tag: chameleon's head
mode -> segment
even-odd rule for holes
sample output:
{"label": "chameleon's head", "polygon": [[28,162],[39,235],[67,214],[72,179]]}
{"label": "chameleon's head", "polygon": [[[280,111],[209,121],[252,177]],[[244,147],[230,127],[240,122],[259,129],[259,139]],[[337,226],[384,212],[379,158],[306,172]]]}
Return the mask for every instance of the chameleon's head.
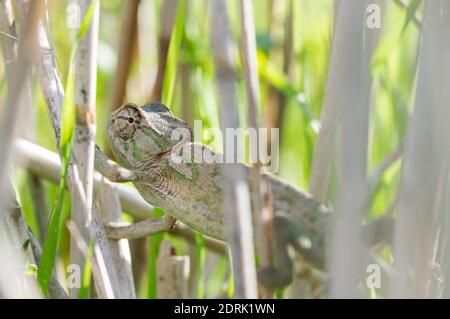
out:
{"label": "chameleon's head", "polygon": [[155,160],[161,154],[171,151],[174,145],[178,144],[181,140],[172,140],[172,133],[175,129],[180,128],[190,130],[185,122],[173,116],[173,115],[167,107],[159,103],[153,103],[147,104],[141,107],[130,103],[122,106],[110,115],[107,126],[108,141],[113,152],[119,163],[128,168],[139,168],[150,162]]}

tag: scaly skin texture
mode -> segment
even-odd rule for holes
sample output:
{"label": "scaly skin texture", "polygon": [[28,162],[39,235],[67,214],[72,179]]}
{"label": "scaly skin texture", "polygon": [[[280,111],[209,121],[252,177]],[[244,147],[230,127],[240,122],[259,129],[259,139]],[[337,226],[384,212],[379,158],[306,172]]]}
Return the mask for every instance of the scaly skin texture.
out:
{"label": "scaly skin texture", "polygon": [[[200,151],[215,153],[208,146],[192,141],[190,128],[185,122],[177,118],[162,104],[152,103],[141,107],[131,104],[126,104],[110,115],[107,130],[108,138],[112,151],[120,165],[134,172],[145,173],[149,177],[132,182],[144,199],[153,205],[161,208],[198,232],[217,239],[225,240],[225,234],[223,204],[223,186],[222,165],[243,165],[241,164],[223,164],[198,162]],[[274,176],[264,174],[264,178],[270,179],[274,214],[273,233],[274,268],[259,270],[258,277],[262,283],[273,288],[282,287],[292,282],[292,264],[287,248],[291,244],[309,264],[322,268],[324,263],[324,241],[326,229],[330,219],[329,211],[310,196],[297,188]],[[172,154],[191,159],[192,163],[178,162]],[[249,175],[248,167],[245,172]]]}

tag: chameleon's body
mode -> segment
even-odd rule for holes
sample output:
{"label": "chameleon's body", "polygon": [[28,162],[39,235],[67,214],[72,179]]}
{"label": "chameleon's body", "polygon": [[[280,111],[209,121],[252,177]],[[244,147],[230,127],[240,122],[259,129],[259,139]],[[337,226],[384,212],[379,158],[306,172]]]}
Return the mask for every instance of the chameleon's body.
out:
{"label": "chameleon's body", "polygon": [[[110,116],[107,130],[110,146],[118,162],[124,167],[132,171],[148,173],[148,178],[132,181],[144,199],[153,205],[161,208],[198,232],[223,241],[225,237],[223,202],[223,178],[220,164],[194,163],[180,163],[173,160],[173,152],[180,152],[182,146],[190,146],[193,154],[197,154],[195,150],[213,151],[205,145],[193,142],[188,134],[174,140],[172,133],[177,129],[183,129],[189,133],[189,129],[185,122],[173,116],[167,108],[160,104],[148,104],[142,107],[129,104],[120,108]],[[322,267],[324,259],[324,245],[323,241],[329,218],[328,210],[317,202],[310,196],[291,185],[272,175],[264,175],[270,180],[274,215],[274,238],[275,268],[266,269],[259,274],[260,280],[274,287],[284,286],[292,280],[292,266],[286,246],[291,243],[308,263]],[[225,164],[229,165],[243,165],[241,164]]]}

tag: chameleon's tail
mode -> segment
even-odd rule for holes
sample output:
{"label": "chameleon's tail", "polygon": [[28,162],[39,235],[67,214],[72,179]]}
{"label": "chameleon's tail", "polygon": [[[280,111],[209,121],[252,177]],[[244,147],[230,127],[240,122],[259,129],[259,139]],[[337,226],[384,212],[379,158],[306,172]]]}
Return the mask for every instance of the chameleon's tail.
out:
{"label": "chameleon's tail", "polygon": [[293,279],[293,266],[292,257],[289,250],[291,246],[310,261],[314,261],[315,266],[319,267],[323,267],[324,258],[323,253],[324,251],[322,242],[317,240],[318,237],[300,223],[296,221],[290,216],[285,214],[274,216],[273,221],[273,266],[263,268],[258,271],[258,280],[265,286],[275,289],[282,288],[290,284]]}
{"label": "chameleon's tail", "polygon": [[258,281],[263,285],[272,289],[278,289],[283,288],[289,285],[293,280],[293,276],[292,261],[285,266],[289,266],[287,268],[267,267],[258,270],[257,277],[258,275]]}

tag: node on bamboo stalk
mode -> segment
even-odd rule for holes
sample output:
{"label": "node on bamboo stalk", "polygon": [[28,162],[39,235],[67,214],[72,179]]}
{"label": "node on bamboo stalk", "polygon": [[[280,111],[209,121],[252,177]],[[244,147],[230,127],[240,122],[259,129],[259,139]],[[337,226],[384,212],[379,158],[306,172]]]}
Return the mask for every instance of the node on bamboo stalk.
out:
{"label": "node on bamboo stalk", "polygon": [[167,299],[174,299],[187,298],[188,294],[188,282],[190,269],[189,268],[189,256],[177,256],[174,248],[168,240],[164,240],[161,244],[157,262],[157,294],[158,298]]}

